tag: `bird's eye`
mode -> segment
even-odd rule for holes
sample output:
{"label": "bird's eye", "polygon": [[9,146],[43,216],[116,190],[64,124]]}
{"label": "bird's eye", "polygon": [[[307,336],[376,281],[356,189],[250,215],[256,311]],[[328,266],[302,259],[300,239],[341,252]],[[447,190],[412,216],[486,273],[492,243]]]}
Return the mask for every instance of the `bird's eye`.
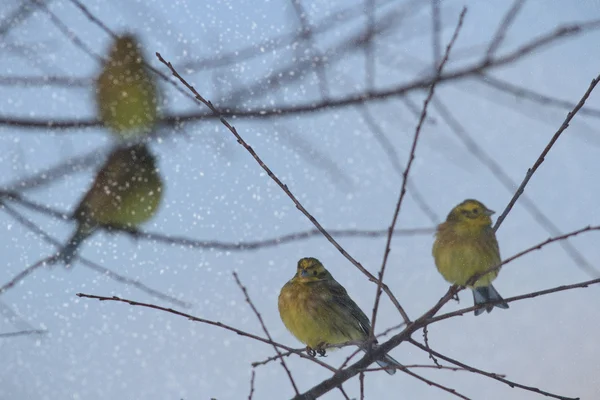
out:
{"label": "bird's eye", "polygon": [[313,276],[317,276],[317,274],[318,274],[316,270],[313,271]]}
{"label": "bird's eye", "polygon": [[477,209],[473,209],[472,212],[474,215],[477,215],[479,210],[476,208]]}

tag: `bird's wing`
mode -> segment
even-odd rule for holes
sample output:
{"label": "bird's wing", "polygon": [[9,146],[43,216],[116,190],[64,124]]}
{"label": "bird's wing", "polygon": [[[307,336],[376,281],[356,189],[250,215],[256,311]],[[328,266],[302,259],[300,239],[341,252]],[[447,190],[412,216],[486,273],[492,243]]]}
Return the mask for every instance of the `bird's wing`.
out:
{"label": "bird's wing", "polygon": [[370,322],[368,318],[360,308],[349,296],[344,287],[334,280],[330,280],[328,283],[328,288],[331,294],[333,302],[351,318],[356,321],[360,330],[368,337],[370,330]]}

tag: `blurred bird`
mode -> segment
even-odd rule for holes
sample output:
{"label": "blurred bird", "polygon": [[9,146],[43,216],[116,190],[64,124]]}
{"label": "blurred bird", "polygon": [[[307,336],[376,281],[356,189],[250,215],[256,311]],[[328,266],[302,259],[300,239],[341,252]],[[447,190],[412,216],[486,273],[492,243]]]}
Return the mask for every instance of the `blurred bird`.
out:
{"label": "blurred bird", "polygon": [[[438,226],[432,253],[438,270],[447,281],[453,284],[465,286],[473,276],[500,264],[501,260],[497,240],[491,225],[491,215],[495,213],[477,200],[467,199],[452,209],[445,222]],[[490,283],[497,277],[499,269],[481,276],[475,283],[469,285],[473,292],[475,305],[482,304],[493,301],[499,301],[499,303],[487,305],[486,307],[475,310],[475,315],[480,315],[485,310],[490,313],[494,306],[505,309],[510,308]]]}
{"label": "blurred bird", "polygon": [[78,222],[77,229],[57,257],[66,264],[70,264],[80,244],[99,227],[113,228],[133,231],[140,224],[148,220],[155,214],[162,197],[162,182],[153,157],[146,145],[139,144],[114,150],[98,173],[92,186],[83,198],[73,214],[73,218]]}
{"label": "blurred bird", "polygon": [[100,120],[119,138],[125,140],[130,140],[136,137],[149,134],[156,125],[158,118],[158,89],[152,75],[146,70],[144,65],[145,61],[139,44],[135,36],[128,34],[119,37],[115,40],[110,51],[108,59],[97,79],[96,86],[96,100]]}
{"label": "blurred bird", "polygon": [[[340,285],[325,268],[320,261],[314,258],[301,258],[298,263],[296,275],[283,286],[279,296],[278,305],[281,319],[286,327],[298,340],[307,345],[307,352],[312,355],[325,355],[325,346],[341,344],[351,341],[364,341],[368,339],[371,327],[369,319],[354,301],[349,297],[345,288]],[[395,368],[403,368],[392,356],[387,355],[377,362],[390,375],[395,374]],[[367,351],[367,346],[361,346],[362,351]],[[377,347],[374,341],[373,348]]]}

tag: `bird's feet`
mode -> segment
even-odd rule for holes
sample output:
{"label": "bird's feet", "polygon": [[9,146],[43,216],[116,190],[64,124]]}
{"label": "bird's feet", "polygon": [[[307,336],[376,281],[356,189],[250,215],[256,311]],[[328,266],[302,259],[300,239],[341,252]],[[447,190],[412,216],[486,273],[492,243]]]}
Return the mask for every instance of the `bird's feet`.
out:
{"label": "bird's feet", "polygon": [[317,354],[321,357],[325,357],[326,356],[326,352],[325,348],[327,345],[327,343],[323,342],[322,342],[318,344],[316,350]]}
{"label": "bird's feet", "polygon": [[320,342],[314,349],[309,346],[306,347],[307,354],[312,357],[316,357],[317,355],[321,357],[326,357],[326,350],[325,348],[328,344],[324,342]]}

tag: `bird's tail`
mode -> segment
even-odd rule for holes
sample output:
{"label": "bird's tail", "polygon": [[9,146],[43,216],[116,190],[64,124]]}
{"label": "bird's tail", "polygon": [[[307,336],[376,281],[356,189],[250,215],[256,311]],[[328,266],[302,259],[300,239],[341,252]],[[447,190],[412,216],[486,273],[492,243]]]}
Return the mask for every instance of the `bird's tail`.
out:
{"label": "bird's tail", "polygon": [[[375,362],[386,371],[389,375],[394,375],[396,371],[396,369],[401,368],[403,368],[403,366],[391,356],[386,354],[383,359],[379,360]],[[375,349],[378,347],[374,344],[373,349]],[[362,350],[366,352],[365,348]]]}
{"label": "bird's tail", "polygon": [[503,299],[493,286],[490,284],[489,286],[473,288],[474,305],[478,305],[490,302],[499,302],[495,304],[490,304],[483,308],[478,309],[473,312],[477,316],[483,313],[483,311],[491,312],[494,307],[498,307],[504,309],[510,308],[509,306]]}
{"label": "bird's tail", "polygon": [[75,232],[70,238],[63,248],[62,248],[57,256],[56,260],[64,263],[67,268],[72,266],[73,259],[75,256],[79,247],[86,238],[92,234],[93,230],[84,227],[80,225]]}

